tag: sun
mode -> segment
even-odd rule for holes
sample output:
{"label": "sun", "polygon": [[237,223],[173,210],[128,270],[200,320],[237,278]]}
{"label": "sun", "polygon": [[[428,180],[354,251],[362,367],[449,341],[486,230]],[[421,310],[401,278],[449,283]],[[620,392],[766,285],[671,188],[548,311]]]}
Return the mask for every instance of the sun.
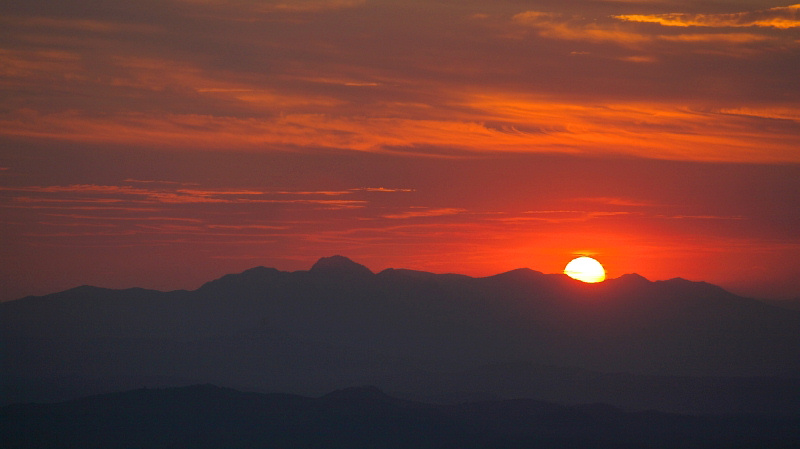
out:
{"label": "sun", "polygon": [[605,280],[605,271],[602,265],[596,260],[590,257],[583,256],[574,259],[567,264],[563,272],[570,277],[577,280],[588,283],[597,283]]}

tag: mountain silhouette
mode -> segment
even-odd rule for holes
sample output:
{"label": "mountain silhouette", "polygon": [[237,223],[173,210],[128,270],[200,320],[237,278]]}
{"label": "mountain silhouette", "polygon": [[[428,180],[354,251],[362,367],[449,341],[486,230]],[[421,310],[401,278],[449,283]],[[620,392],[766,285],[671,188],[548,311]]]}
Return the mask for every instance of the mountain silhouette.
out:
{"label": "mountain silhouette", "polygon": [[373,388],[355,388],[333,392],[318,399],[291,395],[246,393],[208,385],[170,389],[145,389],[95,396],[62,403],[13,405],[0,408],[0,440],[7,449],[27,449],[69,447],[92,448],[189,448],[196,449],[269,447],[274,448],[463,448],[467,449],[528,448],[710,448],[757,447],[761,449],[797,447],[800,442],[800,418],[769,418],[744,415],[730,415],[722,417],[688,416],[651,412],[629,412],[603,405],[565,406],[530,400],[489,401],[439,405],[397,400]]}
{"label": "mountain silhouette", "polygon": [[324,257],[318,260],[310,269],[310,273],[319,274],[326,276],[341,276],[350,278],[367,277],[373,275],[373,272],[363,265],[357,263],[344,256],[336,255],[329,257]]}
{"label": "mountain silhouette", "polygon": [[248,390],[314,395],[359,385],[372,384],[403,398],[443,401],[529,397],[564,403],[604,402],[627,408],[720,413],[742,411],[793,415],[800,407],[800,313],[734,295],[712,284],[676,279],[652,282],[634,273],[596,284],[586,284],[562,275],[519,269],[483,278],[391,268],[377,273],[340,255],[321,259],[308,271],[283,272],[272,268],[258,267],[208,282],[195,291],[112,290],[86,286],[40,297],[29,297],[0,304],[3,403],[64,400],[91,394],[143,387],[161,387],[208,383]]}

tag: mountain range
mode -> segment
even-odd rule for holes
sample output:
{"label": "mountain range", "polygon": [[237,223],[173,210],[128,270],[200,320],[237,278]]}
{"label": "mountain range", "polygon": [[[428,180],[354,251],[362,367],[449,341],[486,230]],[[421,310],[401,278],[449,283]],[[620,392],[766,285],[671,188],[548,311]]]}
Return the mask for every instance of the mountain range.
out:
{"label": "mountain range", "polygon": [[525,449],[682,448],[734,448],[783,449],[796,448],[800,438],[800,418],[759,417],[750,415],[708,416],[689,416],[652,412],[628,412],[604,405],[565,406],[526,399],[475,402],[447,405],[412,402],[391,397],[374,388],[354,388],[339,390],[314,399],[296,395],[246,393],[208,385],[164,389],[142,389],[95,396],[54,404],[22,404],[0,407],[0,441],[5,449],[100,448],[182,449],[252,448],[295,449],[393,448],[426,449]]}
{"label": "mountain range", "polygon": [[221,277],[193,291],[114,290],[85,286],[41,297],[28,297],[0,304],[3,404],[34,401],[49,402],[78,398],[85,395],[147,387],[169,387],[209,383],[243,390],[316,396],[346,387],[373,385],[400,398],[444,403],[474,400],[529,398],[571,404],[602,402],[633,410],[651,409],[685,413],[755,413],[794,416],[800,414],[800,313],[738,296],[710,284],[679,279],[652,282],[634,273],[596,284],[586,284],[561,275],[521,269],[483,278],[391,268],[377,273],[340,255],[321,259],[307,271],[284,272],[264,266]]}

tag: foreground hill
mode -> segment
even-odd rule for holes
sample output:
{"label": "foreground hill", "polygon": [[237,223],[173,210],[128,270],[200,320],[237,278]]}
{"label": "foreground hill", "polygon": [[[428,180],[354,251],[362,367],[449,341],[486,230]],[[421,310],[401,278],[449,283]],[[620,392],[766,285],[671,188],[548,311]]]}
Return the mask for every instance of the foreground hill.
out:
{"label": "foreground hill", "polygon": [[800,409],[800,314],[736,296],[712,285],[677,279],[655,282],[630,274],[598,284],[583,284],[562,275],[546,275],[526,268],[484,278],[390,269],[376,274],[345,257],[322,258],[309,271],[283,272],[262,266],[210,282],[195,291],[112,290],[88,287],[0,304],[0,331],[5,402],[60,400],[86,394],[151,386],[169,386],[210,383],[243,389],[317,395],[347,386],[370,384],[404,397],[446,401],[465,399],[531,397],[567,403],[604,402],[631,408],[710,412],[747,411],[793,413]]}
{"label": "foreground hill", "polygon": [[290,395],[245,393],[206,385],[162,390],[139,390],[91,397],[62,403],[42,405],[17,405],[0,408],[0,440],[5,448],[172,448],[326,448],[457,448],[461,449],[544,448],[734,448],[795,448],[800,442],[800,418],[787,419],[767,418],[742,415],[719,417],[687,416],[650,412],[633,413],[602,405],[573,406],[569,407],[529,400],[515,400],[439,405],[402,401],[388,396],[373,388],[355,388],[335,392],[316,399]]}

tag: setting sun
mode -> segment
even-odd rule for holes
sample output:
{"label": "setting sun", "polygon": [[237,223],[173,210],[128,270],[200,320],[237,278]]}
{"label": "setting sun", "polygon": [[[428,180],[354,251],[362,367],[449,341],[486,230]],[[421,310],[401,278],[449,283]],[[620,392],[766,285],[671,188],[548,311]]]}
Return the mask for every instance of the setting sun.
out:
{"label": "setting sun", "polygon": [[583,256],[574,259],[567,264],[563,272],[570,277],[577,280],[588,283],[597,283],[605,280],[605,271],[602,265],[596,260],[589,257]]}

